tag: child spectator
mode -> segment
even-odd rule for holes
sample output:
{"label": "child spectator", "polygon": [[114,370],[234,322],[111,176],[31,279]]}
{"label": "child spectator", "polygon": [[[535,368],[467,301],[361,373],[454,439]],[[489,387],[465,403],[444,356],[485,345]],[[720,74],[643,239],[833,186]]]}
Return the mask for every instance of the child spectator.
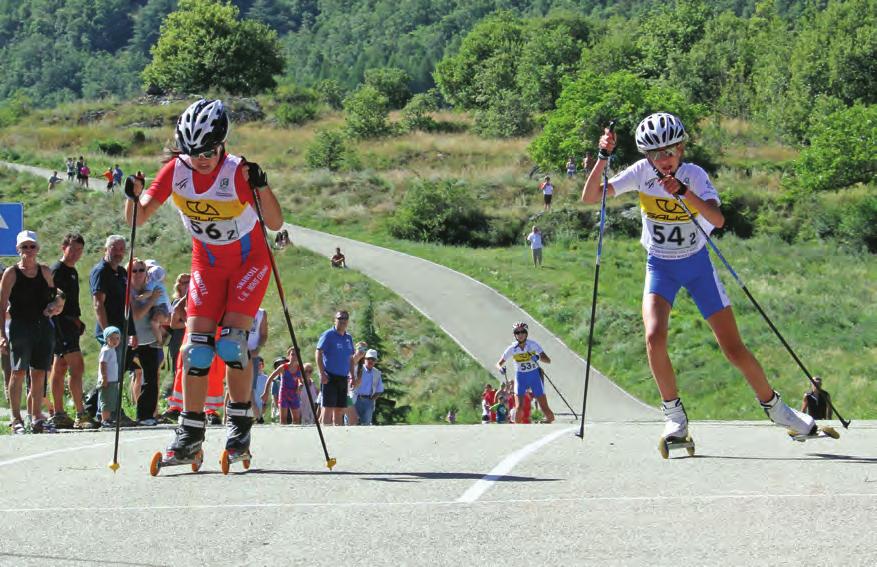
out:
{"label": "child spectator", "polygon": [[[287,352],[287,358],[280,357],[274,361],[274,370],[268,378],[269,383],[278,380],[280,384],[279,393],[280,424],[301,423],[301,398],[299,392],[299,384],[302,380],[302,375],[298,365],[297,357],[294,348],[290,348]],[[263,404],[267,399],[267,383],[262,394]]]}
{"label": "child spectator", "polygon": [[508,397],[504,385],[497,392],[495,399],[496,403],[491,408],[492,412],[496,414],[496,423],[505,423],[508,416],[508,410],[507,403]]}
{"label": "child spectator", "polygon": [[65,164],[67,176],[67,180],[71,182],[73,181],[76,175],[76,167],[72,157],[68,157]]}
{"label": "child spectator", "polygon": [[135,298],[139,301],[146,301],[150,295],[157,293],[159,297],[150,309],[149,316],[150,327],[159,344],[164,345],[171,335],[163,329],[169,325],[172,308],[164,283],[166,272],[155,260],[149,259],[144,262],[147,268],[147,277],[144,292]]}
{"label": "child spectator", "polygon": [[80,170],[79,169],[80,175],[80,182],[84,187],[89,188],[89,181],[90,169],[87,164],[87,162],[83,161]]}
{"label": "child spectator", "polygon": [[566,164],[566,169],[567,177],[570,178],[574,177],[576,174],[576,170],[577,168],[575,160],[573,156],[570,156]]}
{"label": "child spectator", "polygon": [[109,326],[103,332],[104,342],[99,355],[99,365],[97,382],[99,387],[98,400],[98,405],[101,412],[102,426],[107,427],[114,425],[114,411],[118,404],[118,398],[120,391],[118,365],[116,350],[121,341],[121,332],[116,326]]}
{"label": "child spectator", "polygon": [[106,190],[109,194],[109,192],[113,191],[114,181],[114,176],[112,168],[108,167],[106,171],[103,173],[103,177],[107,180]]}
{"label": "child spectator", "polygon": [[117,163],[115,165],[113,171],[113,184],[121,187],[122,180],[123,176],[123,172]]}
{"label": "child spectator", "polygon": [[482,396],[482,423],[489,423],[496,420],[496,414],[490,409],[495,403],[496,391],[490,383],[485,385],[485,387]]}
{"label": "child spectator", "polygon": [[264,372],[264,359],[258,356],[253,358],[253,363],[256,370],[256,374],[253,385],[253,395],[252,395],[254,411],[254,416],[257,423],[264,424],[264,419],[262,414],[266,399],[262,397],[266,390],[266,386],[268,381],[268,377]]}
{"label": "child spectator", "polygon": [[553,195],[553,185],[551,184],[550,177],[546,176],[544,179],[543,183],[540,184],[539,189],[543,192],[544,210],[546,212],[550,211]]}

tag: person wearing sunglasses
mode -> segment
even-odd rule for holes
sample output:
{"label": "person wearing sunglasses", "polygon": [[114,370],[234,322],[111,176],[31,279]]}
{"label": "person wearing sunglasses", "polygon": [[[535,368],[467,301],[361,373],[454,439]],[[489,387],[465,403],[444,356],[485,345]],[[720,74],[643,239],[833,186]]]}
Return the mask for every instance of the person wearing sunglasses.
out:
{"label": "person wearing sunglasses", "polygon": [[[283,223],[282,212],[261,166],[227,152],[227,139],[230,127],[229,113],[221,100],[200,99],[189,106],[178,119],[175,130],[175,147],[167,151],[167,161],[146,191],[143,178],[136,175],[126,187],[125,219],[131,224],[137,206],[137,225],[145,223],[166,200],[172,199],[192,240],[191,278],[187,303],[187,338],[180,351],[184,375],[184,406],[176,436],[166,452],[166,464],[172,460],[177,464],[194,462],[200,451],[206,427],[204,406],[208,393],[208,373],[216,354],[227,365],[226,376],[229,394],[226,449],[232,462],[249,458],[250,430],[253,422],[252,397],[252,363],[248,355],[247,336],[270,281],[271,272],[268,248],[259,221],[256,199],[257,191],[264,221],[271,230],[279,230]],[[223,328],[217,340],[214,335],[219,324]]]}
{"label": "person wearing sunglasses", "polygon": [[[507,375],[506,361],[513,361],[515,365],[515,408],[521,408],[524,403],[527,390],[531,390],[541,409],[546,423],[552,423],[555,417],[548,404],[543,384],[542,371],[539,362],[550,363],[551,359],[537,342],[528,338],[528,325],[524,322],[518,322],[513,325],[514,341],[503,353],[496,366],[503,376]],[[515,423],[528,423],[529,417],[525,412],[517,411],[515,417]]]}
{"label": "person wearing sunglasses", "polygon": [[52,365],[54,345],[54,327],[49,319],[63,310],[63,300],[57,296],[52,273],[49,266],[38,262],[37,257],[39,250],[36,232],[24,230],[17,234],[16,246],[20,261],[4,270],[0,283],[0,313],[5,315],[8,309],[10,318],[8,332],[5,325],[0,325],[0,350],[10,353],[12,369],[8,392],[12,417],[12,428],[15,433],[24,433],[24,424],[20,411],[20,399],[26,375],[30,372],[31,386],[27,396],[27,409],[32,421],[31,432],[38,433],[54,430],[46,421],[42,413],[42,406],[46,391],[46,376]]}
{"label": "person wearing sunglasses", "polygon": [[[772,388],[761,365],[742,341],[728,297],[711,262],[705,239],[694,223],[698,223],[707,234],[723,226],[725,219],[719,207],[719,197],[706,172],[700,166],[684,161],[687,133],[680,118],[667,112],[658,112],[645,117],[636,128],[635,139],[637,148],[645,157],[609,179],[606,190],[609,197],[631,191],[638,191],[643,227],[641,241],[647,251],[646,274],[642,308],[648,361],[662,398],[665,426],[662,438],[668,442],[688,437],[688,419],[679,395],[675,373],[668,352],[668,331],[670,314],[676,294],[683,286],[695,302],[703,317],[710,326],[726,358],[744,375],[769,418],[776,424],[803,434],[810,433],[814,427],[813,419],[789,407]],[[598,160],[583,189],[581,200],[586,203],[600,203],[602,191],[601,176],[616,145],[616,134],[607,128],[600,140]],[[676,199],[683,199],[695,218],[690,218]]]}

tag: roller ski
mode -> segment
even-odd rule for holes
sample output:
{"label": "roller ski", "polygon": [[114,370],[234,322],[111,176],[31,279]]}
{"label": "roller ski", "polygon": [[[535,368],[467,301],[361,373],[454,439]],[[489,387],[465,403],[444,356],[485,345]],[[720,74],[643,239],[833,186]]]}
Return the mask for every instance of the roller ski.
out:
{"label": "roller ski", "polygon": [[190,464],[192,472],[198,472],[202,466],[204,458],[202,446],[205,437],[206,425],[204,414],[195,412],[182,412],[179,418],[179,427],[175,430],[176,436],[164,453],[158,451],[154,454],[150,464],[150,472],[151,476],[157,476],[162,468]]}
{"label": "roller ski", "polygon": [[695,455],[695,444],[693,439],[688,432],[688,424],[687,415],[682,404],[681,399],[677,399],[667,402],[663,402],[662,407],[665,417],[665,428],[659,441],[658,448],[662,458],[668,459],[672,450],[685,449],[690,457]]}
{"label": "roller ski", "polygon": [[249,449],[250,441],[250,432],[254,420],[251,402],[230,402],[226,407],[227,425],[227,438],[226,447],[220,455],[220,466],[223,474],[227,475],[233,463],[242,462],[244,470],[249,469],[252,456]]}
{"label": "roller ski", "polygon": [[799,434],[791,430],[788,431],[788,434],[792,440],[797,441],[802,443],[810,439],[826,438],[839,439],[840,435],[833,427],[827,426],[815,426],[815,430],[808,434]]}
{"label": "roller ski", "polygon": [[828,437],[835,439],[839,439],[839,433],[831,427],[827,426],[819,427],[811,416],[791,408],[783,401],[778,393],[774,392],[774,396],[767,402],[761,404],[768,417],[778,426],[786,428],[791,439],[801,442],[811,439]]}

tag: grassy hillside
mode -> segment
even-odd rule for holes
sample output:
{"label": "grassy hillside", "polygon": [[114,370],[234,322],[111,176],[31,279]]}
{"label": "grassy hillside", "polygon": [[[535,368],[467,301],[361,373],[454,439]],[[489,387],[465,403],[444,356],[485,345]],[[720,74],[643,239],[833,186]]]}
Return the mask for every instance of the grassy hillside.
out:
{"label": "grassy hillside", "polygon": [[[277,128],[269,123],[239,124],[232,129],[230,149],[264,164],[290,221],[403,250],[461,270],[507,294],[580,353],[584,354],[593,276],[594,243],[581,225],[582,216],[592,224],[597,209],[576,203],[582,177],[569,181],[556,171],[555,211],[541,217],[541,200],[526,152],[529,139],[484,140],[467,131],[467,116],[441,113],[435,119],[459,125],[453,133],[412,133],[354,144],[363,168],[353,172],[339,173],[305,169],[305,152],[317,129],[342,124],[342,116],[327,112],[316,121],[294,129]],[[822,374],[839,407],[855,417],[874,417],[877,413],[870,405],[877,388],[869,379],[877,368],[877,316],[871,307],[877,299],[877,266],[873,256],[839,240],[814,238],[819,230],[797,212],[783,186],[784,171],[797,152],[744,122],[734,121],[705,129],[705,142],[722,145],[715,182],[728,203],[734,201],[735,223],[757,235],[745,240],[732,235],[719,238],[718,245],[813,373]],[[597,324],[595,364],[628,390],[650,401],[656,396],[644,354],[640,315],[644,254],[637,241],[638,219],[622,212],[633,204],[620,198],[611,204],[609,236],[605,246]],[[155,171],[155,153],[173,132],[167,123],[178,107],[90,103],[40,112],[30,124],[0,130],[0,149],[14,147],[22,161],[60,165],[63,155],[79,155],[97,138],[130,139],[134,129],[143,131],[143,142],[132,145],[128,156],[118,159],[124,168]],[[472,248],[413,243],[390,238],[386,224],[411,186],[429,179],[453,179],[464,183],[470,199],[496,218],[496,227],[521,233],[532,221],[553,228],[546,252],[546,268],[538,272],[530,269],[525,246]],[[671,324],[671,353],[693,418],[758,418],[762,416],[742,378],[725,362],[708,329],[685,294],[680,294]],[[718,268],[736,309],[743,337],[787,399],[796,403],[806,386],[802,374],[723,268]],[[862,187],[822,195],[813,207],[829,209],[832,203],[873,192],[873,187]],[[164,115],[164,125],[149,128],[131,125],[131,116]],[[104,117],[87,128],[74,125],[86,111],[105,110]],[[117,159],[94,152],[85,155],[100,165]],[[754,215],[756,205],[770,213]]]}
{"label": "grassy hillside", "polygon": [[[335,309],[348,309],[351,313],[351,332],[355,338],[362,334],[362,317],[367,306],[373,305],[375,329],[383,345],[379,366],[402,393],[397,404],[411,406],[409,422],[438,422],[451,406],[460,408],[459,418],[467,423],[481,420],[475,401],[489,375],[438,328],[392,292],[354,271],[331,269],[326,259],[295,248],[287,248],[276,254],[298,339],[306,361],[312,359],[316,341],[320,333],[330,326]],[[84,319],[89,330],[82,342],[86,365],[86,384],[95,382],[98,344],[90,338],[95,321],[87,285],[88,271],[100,259],[105,236],[115,233],[131,235],[122,218],[122,196],[83,191],[69,186],[46,195],[44,180],[0,168],[0,185],[4,201],[25,202],[25,226],[38,232],[42,245],[40,260],[49,264],[59,257],[59,242],[67,231],[80,231],[86,238],[86,252],[77,267],[83,282],[80,298]],[[148,224],[138,229],[136,255],[142,258],[156,258],[167,268],[171,282],[177,273],[188,270],[190,246],[175,211],[165,206]],[[272,283],[263,305],[269,313],[270,338],[263,352],[268,361],[284,353],[289,340],[276,290]]]}

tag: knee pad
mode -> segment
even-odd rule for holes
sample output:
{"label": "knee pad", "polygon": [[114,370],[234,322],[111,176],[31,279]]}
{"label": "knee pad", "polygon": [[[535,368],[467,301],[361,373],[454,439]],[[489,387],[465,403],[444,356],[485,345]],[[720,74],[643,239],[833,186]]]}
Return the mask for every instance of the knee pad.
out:
{"label": "knee pad", "polygon": [[248,336],[248,331],[240,329],[230,328],[223,328],[220,334],[220,338],[216,343],[216,351],[219,356],[229,367],[241,370],[245,368],[249,359],[249,354],[247,342]]}
{"label": "knee pad", "polygon": [[212,334],[200,333],[190,333],[187,337],[187,342],[181,347],[180,351],[183,364],[183,373],[194,376],[207,376],[214,356],[214,338]]}

